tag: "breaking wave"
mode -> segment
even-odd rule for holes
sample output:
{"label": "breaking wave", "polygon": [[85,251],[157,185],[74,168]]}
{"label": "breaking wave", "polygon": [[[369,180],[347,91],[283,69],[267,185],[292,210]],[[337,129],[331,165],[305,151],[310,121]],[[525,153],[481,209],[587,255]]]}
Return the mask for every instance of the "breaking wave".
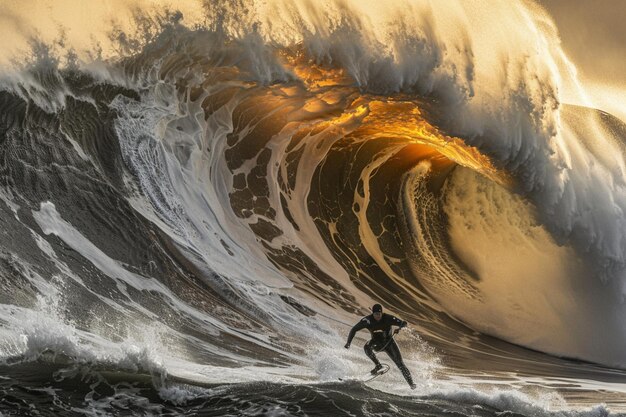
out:
{"label": "breaking wave", "polygon": [[[102,371],[152,375],[146,397],[159,396],[175,405],[207,406],[224,383],[274,382],[290,398],[285,384],[317,384],[333,393],[336,377],[357,374],[367,362],[358,352],[337,352],[351,324],[376,301],[410,322],[413,330],[399,338],[430,407],[439,400],[456,404],[463,414],[471,401],[527,415],[567,406],[559,396],[543,400],[520,391],[477,391],[460,376],[479,367],[507,384],[512,370],[519,372],[519,386],[532,386],[535,375],[612,382],[621,371],[565,360],[572,358],[620,369],[626,367],[624,211],[626,202],[623,140],[626,124],[598,110],[559,102],[562,62],[557,39],[541,10],[528,5],[386,4],[379,8],[333,2],[318,7],[306,2],[251,8],[231,2],[207,5],[205,26],[191,28],[178,11],[136,18],[137,33],[112,32],[118,56],[64,66],[46,46],[40,44],[33,59],[0,79],[0,214],[4,237],[0,254],[0,346],[6,370],[42,360],[59,381]],[[234,409],[269,394],[256,387],[253,394],[240,392],[225,406]],[[401,377],[395,375],[390,388],[377,384],[376,390],[403,392]],[[112,405],[95,402],[96,391],[83,392],[94,410]],[[126,387],[109,381],[107,390],[133,397]],[[251,416],[269,411],[260,404],[249,409]],[[366,388],[353,386],[353,398],[360,398]],[[606,415],[609,411],[599,406],[590,415]]]}

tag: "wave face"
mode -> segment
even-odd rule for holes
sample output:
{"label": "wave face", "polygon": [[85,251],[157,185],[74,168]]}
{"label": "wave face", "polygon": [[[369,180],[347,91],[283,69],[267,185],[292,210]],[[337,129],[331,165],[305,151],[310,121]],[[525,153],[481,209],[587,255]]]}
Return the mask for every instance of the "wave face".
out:
{"label": "wave face", "polygon": [[[391,412],[420,415],[448,409],[463,415],[485,414],[550,415],[553,408],[576,415],[608,415],[607,408],[579,409],[602,401],[620,408],[619,383],[626,367],[624,211],[626,207],[624,152],[625,124],[604,112],[559,102],[561,51],[541,11],[528,5],[386,4],[379,8],[333,2],[318,7],[306,2],[248,7],[233,2],[206,5],[206,26],[190,29],[177,11],[136,19],[137,33],[114,32],[118,56],[86,64],[62,66],[42,44],[35,59],[0,79],[0,217],[4,238],[0,243],[0,349],[3,358],[2,407],[46,410],[53,403],[59,413],[190,413],[209,408],[219,413],[298,415],[318,412],[380,415]],[[351,325],[377,301],[412,327],[398,338],[406,360],[419,381],[420,400],[388,394],[410,395],[398,373],[370,388],[358,383],[337,384],[337,377],[356,376],[369,364],[361,351],[338,352]],[[15,386],[25,387],[23,396],[8,395]]]}

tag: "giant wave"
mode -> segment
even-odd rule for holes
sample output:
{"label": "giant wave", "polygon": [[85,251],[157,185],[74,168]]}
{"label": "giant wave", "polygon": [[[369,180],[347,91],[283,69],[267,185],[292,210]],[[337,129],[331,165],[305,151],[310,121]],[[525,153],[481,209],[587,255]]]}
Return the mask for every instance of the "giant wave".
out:
{"label": "giant wave", "polygon": [[[1,216],[4,233],[0,255],[2,353],[8,373],[37,361],[58,380],[87,374],[96,379],[115,373],[150,374],[161,398],[173,404],[212,404],[221,384],[272,381],[287,399],[290,385],[322,384],[319,392],[334,392],[334,379],[355,372],[367,362],[356,352],[336,353],[350,325],[376,301],[407,320],[414,330],[399,338],[427,398],[421,413],[443,402],[465,414],[471,401],[526,415],[564,406],[559,396],[542,401],[523,392],[571,378],[564,395],[600,402],[585,389],[619,381],[626,365],[624,316],[624,123],[603,112],[559,101],[563,65],[557,40],[542,11],[531,5],[391,4],[371,8],[352,3],[274,3],[254,7],[230,2],[207,5],[205,26],[190,28],[178,11],[137,18],[138,33],[114,32],[118,56],[82,64],[62,65],[46,45],[38,44],[38,55],[0,80]],[[225,409],[233,410],[256,401],[249,414],[262,413],[270,395],[261,388],[254,394],[239,390]],[[474,392],[471,375],[478,367],[498,384],[519,384],[519,391]],[[115,410],[115,401],[103,403],[93,400],[104,393],[80,391],[93,409]],[[399,375],[390,386],[376,385],[382,391],[404,392]],[[353,386],[353,407],[368,393]],[[111,383],[114,392],[133,397],[124,386]],[[197,386],[183,390],[170,385],[175,382]],[[398,408],[416,411],[400,399]],[[539,374],[549,380],[532,382]],[[604,407],[590,413],[606,414]]]}

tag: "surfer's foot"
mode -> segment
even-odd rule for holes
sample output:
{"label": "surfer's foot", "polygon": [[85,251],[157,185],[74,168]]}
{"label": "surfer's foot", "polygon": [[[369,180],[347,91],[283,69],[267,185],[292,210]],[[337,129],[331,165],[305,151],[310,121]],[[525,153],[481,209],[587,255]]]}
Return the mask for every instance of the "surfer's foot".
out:
{"label": "surfer's foot", "polygon": [[412,383],[410,384],[409,384],[411,389],[413,390],[416,389],[416,384]]}
{"label": "surfer's foot", "polygon": [[376,375],[379,371],[383,369],[383,368],[381,364],[377,364],[374,369],[372,369],[371,373],[372,375]]}

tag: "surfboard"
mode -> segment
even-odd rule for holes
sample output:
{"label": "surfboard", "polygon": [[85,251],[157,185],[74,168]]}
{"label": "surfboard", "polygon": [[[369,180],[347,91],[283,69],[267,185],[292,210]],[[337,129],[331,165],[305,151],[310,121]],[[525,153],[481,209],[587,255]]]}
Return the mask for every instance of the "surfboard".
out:
{"label": "surfboard", "polygon": [[371,372],[369,372],[361,377],[351,378],[338,378],[340,382],[341,381],[350,381],[369,382],[382,375],[388,372],[390,368],[388,364],[382,364],[382,369],[375,374],[371,374]]}
{"label": "surfboard", "polygon": [[390,367],[386,364],[382,364],[382,369],[375,374],[368,373],[360,380],[363,382],[368,382],[384,374],[389,371]]}

